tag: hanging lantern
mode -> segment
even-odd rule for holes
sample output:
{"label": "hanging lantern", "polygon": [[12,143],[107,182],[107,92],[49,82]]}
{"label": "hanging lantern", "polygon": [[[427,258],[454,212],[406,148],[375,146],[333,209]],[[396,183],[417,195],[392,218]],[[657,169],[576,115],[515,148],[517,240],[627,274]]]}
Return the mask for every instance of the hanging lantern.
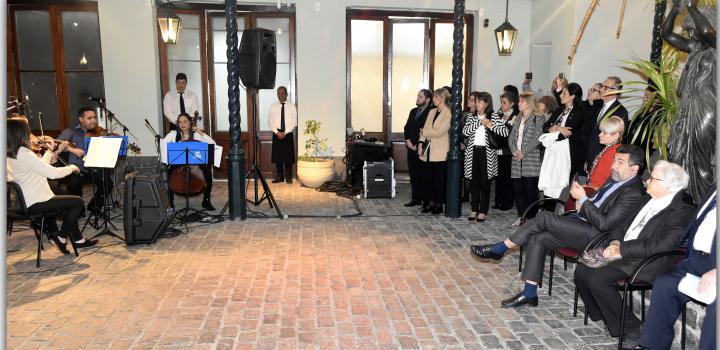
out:
{"label": "hanging lantern", "polygon": [[506,0],[506,13],[505,22],[503,23],[497,28],[495,30],[498,52],[500,56],[507,56],[511,55],[517,37],[518,31],[515,27],[511,25],[508,19],[509,0]]}
{"label": "hanging lantern", "polygon": [[163,7],[158,7],[157,17],[161,35],[164,43],[167,44],[175,44],[178,38],[180,25],[180,19],[171,9]]}

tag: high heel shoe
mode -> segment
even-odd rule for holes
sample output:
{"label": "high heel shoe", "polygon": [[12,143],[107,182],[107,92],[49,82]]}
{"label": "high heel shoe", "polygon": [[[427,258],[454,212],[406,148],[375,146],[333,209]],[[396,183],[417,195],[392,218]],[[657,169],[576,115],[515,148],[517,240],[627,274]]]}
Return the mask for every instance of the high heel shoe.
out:
{"label": "high heel shoe", "polygon": [[471,212],[470,216],[468,217],[468,221],[476,221],[477,219],[478,213],[476,212]]}
{"label": "high heel shoe", "polygon": [[[476,216],[475,221],[478,222],[484,222],[486,219],[486,214],[479,213]],[[483,216],[481,219],[480,215],[482,214]]]}
{"label": "high heel shoe", "polygon": [[52,234],[48,233],[48,237],[53,244],[58,247],[62,254],[66,255],[71,253],[67,249],[65,244],[61,242],[57,234]]}

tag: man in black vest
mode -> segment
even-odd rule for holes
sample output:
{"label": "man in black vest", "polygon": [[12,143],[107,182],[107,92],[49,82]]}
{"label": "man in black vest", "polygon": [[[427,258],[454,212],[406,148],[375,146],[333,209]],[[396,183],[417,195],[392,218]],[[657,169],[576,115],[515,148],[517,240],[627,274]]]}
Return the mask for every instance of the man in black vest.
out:
{"label": "man in black vest", "polygon": [[622,88],[622,80],[614,76],[609,76],[600,87],[603,104],[595,103],[590,107],[592,109],[586,115],[590,118],[594,118],[594,120],[589,120],[584,123],[587,137],[587,144],[586,167],[590,168],[598,154],[602,151],[605,146],[600,144],[599,137],[600,131],[599,126],[603,119],[613,116],[617,116],[623,119],[625,126],[624,130],[629,130],[628,113],[624,106],[619,101],[620,95],[617,91]]}
{"label": "man in black vest", "polygon": [[411,110],[404,128],[404,133],[407,155],[408,169],[410,178],[411,190],[411,201],[403,205],[410,207],[422,204],[422,195],[420,192],[420,178],[421,176],[419,156],[417,152],[417,147],[419,139],[419,134],[420,130],[424,125],[429,111],[432,107],[432,92],[426,88],[418,92],[416,102],[416,107]]}

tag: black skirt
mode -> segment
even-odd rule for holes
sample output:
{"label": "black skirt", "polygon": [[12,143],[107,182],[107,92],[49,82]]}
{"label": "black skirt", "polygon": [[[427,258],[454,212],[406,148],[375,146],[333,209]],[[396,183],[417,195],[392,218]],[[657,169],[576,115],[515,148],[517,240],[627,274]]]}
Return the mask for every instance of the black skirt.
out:
{"label": "black skirt", "polygon": [[272,140],[272,146],[271,159],[272,163],[282,163],[286,164],[291,163],[295,163],[294,139],[293,133],[287,133],[284,139],[280,139],[273,133]]}

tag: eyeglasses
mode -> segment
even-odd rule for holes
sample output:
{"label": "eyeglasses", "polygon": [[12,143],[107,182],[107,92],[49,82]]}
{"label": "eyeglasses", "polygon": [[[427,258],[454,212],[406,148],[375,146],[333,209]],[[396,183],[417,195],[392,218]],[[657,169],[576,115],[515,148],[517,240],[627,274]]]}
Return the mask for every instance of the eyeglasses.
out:
{"label": "eyeglasses", "polygon": [[647,180],[648,184],[649,183],[652,181],[660,181],[662,182],[663,180],[659,178],[656,178],[651,175],[650,176]]}
{"label": "eyeglasses", "polygon": [[615,90],[617,89],[617,87],[604,85],[601,85],[601,88]]}
{"label": "eyeglasses", "polygon": [[594,92],[602,92],[600,90],[595,88],[591,88],[591,90],[589,91]]}

